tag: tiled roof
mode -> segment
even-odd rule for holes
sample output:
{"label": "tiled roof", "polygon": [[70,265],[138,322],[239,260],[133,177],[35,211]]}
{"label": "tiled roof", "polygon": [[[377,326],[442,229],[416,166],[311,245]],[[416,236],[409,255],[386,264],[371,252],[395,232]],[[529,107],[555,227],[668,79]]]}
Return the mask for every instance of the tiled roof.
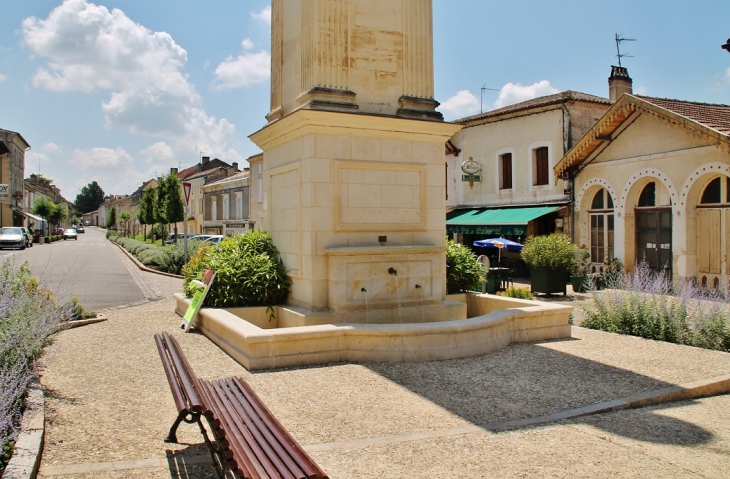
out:
{"label": "tiled roof", "polygon": [[479,120],[530,109],[573,101],[583,101],[611,105],[611,103],[608,99],[575,91],[568,90],[563,92],[551,95],[539,97],[529,100],[504,107],[453,121],[453,123],[464,124]]}
{"label": "tiled roof", "polygon": [[687,118],[726,135],[730,135],[730,105],[700,103],[694,102],[649,97],[636,95],[636,97],[660,107]]}
{"label": "tiled roof", "polygon": [[249,177],[249,171],[243,171],[227,177],[221,178],[208,184],[207,186],[239,180],[245,179]]}

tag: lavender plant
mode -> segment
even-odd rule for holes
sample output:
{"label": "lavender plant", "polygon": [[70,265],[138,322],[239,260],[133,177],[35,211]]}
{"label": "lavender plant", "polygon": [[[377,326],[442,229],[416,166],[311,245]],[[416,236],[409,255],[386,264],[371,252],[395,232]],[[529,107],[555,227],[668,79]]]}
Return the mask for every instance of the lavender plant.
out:
{"label": "lavender plant", "polygon": [[730,351],[730,309],[727,304],[728,296],[727,287],[716,290],[703,290],[692,282],[673,283],[665,277],[652,271],[646,262],[642,262],[631,272],[617,276],[609,289],[599,293],[594,290],[592,294],[592,304],[580,326],[611,332],[723,351]]}
{"label": "lavender plant", "polygon": [[66,321],[70,319],[71,313],[68,307],[57,307],[50,292],[39,287],[38,282],[32,276],[27,263],[15,269],[12,262],[6,260],[0,269],[0,472],[4,467],[16,437],[26,389],[37,367],[39,359],[45,347],[50,344],[54,335],[62,329]]}

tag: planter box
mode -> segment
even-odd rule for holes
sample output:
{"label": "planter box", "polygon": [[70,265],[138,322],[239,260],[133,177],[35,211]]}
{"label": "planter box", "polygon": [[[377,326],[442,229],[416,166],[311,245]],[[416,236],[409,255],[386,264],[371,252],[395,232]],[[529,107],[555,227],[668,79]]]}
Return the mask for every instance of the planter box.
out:
{"label": "planter box", "polygon": [[588,281],[588,275],[582,275],[580,276],[571,276],[570,280],[573,288],[574,292],[581,292],[579,293],[585,292]]}
{"label": "planter box", "polygon": [[543,293],[547,294],[560,293],[567,294],[567,289],[566,285],[567,281],[567,269],[531,268],[531,293]]}

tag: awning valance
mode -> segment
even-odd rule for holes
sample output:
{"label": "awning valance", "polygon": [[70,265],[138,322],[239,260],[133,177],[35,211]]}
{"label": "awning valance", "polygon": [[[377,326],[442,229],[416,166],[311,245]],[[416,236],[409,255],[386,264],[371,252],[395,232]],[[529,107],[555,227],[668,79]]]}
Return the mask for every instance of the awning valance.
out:
{"label": "awning valance", "polygon": [[42,222],[46,220],[41,217],[37,216],[25,211],[16,208],[15,212],[22,215],[27,217],[36,221]]}
{"label": "awning valance", "polygon": [[554,212],[562,206],[544,206],[539,207],[457,210],[448,213],[446,223],[447,233],[466,234],[527,236],[527,224],[531,221],[545,215]]}

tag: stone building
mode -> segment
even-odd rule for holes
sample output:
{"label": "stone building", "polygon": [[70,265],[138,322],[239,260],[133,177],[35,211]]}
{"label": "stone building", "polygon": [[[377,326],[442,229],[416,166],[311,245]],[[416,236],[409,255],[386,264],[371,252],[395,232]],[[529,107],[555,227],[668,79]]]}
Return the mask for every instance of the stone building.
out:
{"label": "stone building", "polygon": [[625,92],[556,165],[554,179],[567,178],[574,182],[574,204],[575,242],[589,248],[596,268],[608,257],[620,258],[629,270],[638,262],[645,260],[654,270],[662,271],[676,279],[695,278],[700,284],[712,287],[727,283],[730,273],[730,106],[638,96]]}
{"label": "stone building", "polygon": [[208,183],[203,186],[204,219],[203,230],[206,233],[232,236],[241,234],[248,230],[253,229],[253,223],[250,219],[249,203],[250,199],[249,184],[249,171],[245,170]]}
{"label": "stone building", "polygon": [[555,230],[570,232],[570,183],[551,174],[552,169],[560,158],[588,131],[610,106],[609,99],[573,91],[540,97],[458,120],[454,122],[464,127],[447,142],[445,159],[446,175],[446,206],[451,210],[447,217],[447,233],[454,235],[459,242],[469,245],[475,240],[502,236],[522,243],[528,236],[551,233]]}
{"label": "stone building", "polygon": [[7,130],[0,129],[0,185],[5,185],[0,191],[0,226],[27,226],[26,217],[23,213],[29,211],[24,208],[24,177],[25,153],[31,146],[19,133]]}

